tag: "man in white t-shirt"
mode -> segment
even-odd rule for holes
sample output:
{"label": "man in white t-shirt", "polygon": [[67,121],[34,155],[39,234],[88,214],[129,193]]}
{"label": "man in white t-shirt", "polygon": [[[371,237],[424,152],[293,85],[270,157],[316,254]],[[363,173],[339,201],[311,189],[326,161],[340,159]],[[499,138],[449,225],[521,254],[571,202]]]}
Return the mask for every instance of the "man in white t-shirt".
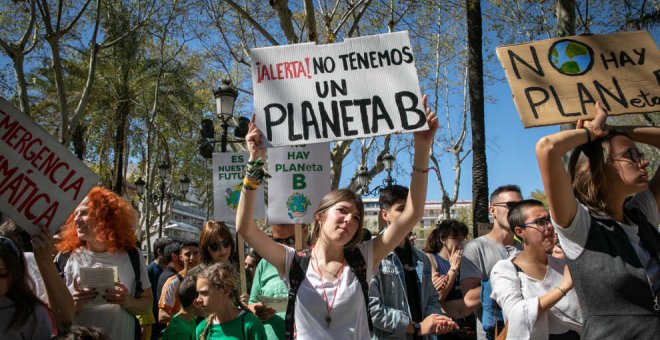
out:
{"label": "man in white t-shirt", "polygon": [[482,317],[481,286],[483,281],[488,279],[492,268],[499,260],[504,259],[521,249],[521,245],[515,241],[507,220],[509,209],[513,204],[522,200],[522,195],[519,187],[515,185],[505,185],[497,188],[491,193],[489,211],[493,218],[493,226],[490,232],[467,243],[464,249],[461,261],[460,283],[465,305],[473,310],[477,320],[476,330],[478,339],[486,339],[487,335],[481,324]]}

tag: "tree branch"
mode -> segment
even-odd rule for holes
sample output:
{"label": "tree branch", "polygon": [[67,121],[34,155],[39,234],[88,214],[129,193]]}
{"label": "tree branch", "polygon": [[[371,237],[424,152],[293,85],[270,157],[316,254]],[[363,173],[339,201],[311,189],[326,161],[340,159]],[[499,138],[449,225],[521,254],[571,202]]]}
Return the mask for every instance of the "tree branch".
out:
{"label": "tree branch", "polygon": [[304,5],[306,16],[306,26],[308,26],[309,34],[309,42],[317,42],[317,31],[314,8],[313,0],[304,0]]}
{"label": "tree branch", "polygon": [[223,0],[231,7],[249,22],[256,29],[261,33],[263,37],[267,39],[273,45],[280,45],[268,32],[265,28],[258,23],[251,15],[241,8],[238,4],[231,0]]}

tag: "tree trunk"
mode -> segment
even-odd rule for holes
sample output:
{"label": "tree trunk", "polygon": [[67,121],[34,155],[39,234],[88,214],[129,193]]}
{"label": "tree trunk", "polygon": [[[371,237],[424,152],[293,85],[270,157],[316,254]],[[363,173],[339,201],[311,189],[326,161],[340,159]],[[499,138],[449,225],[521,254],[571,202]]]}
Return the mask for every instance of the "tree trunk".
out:
{"label": "tree trunk", "polygon": [[27,83],[25,79],[24,66],[24,56],[22,53],[17,55],[13,56],[14,69],[16,77],[17,83],[17,87],[20,99],[20,108],[22,112],[29,116],[31,115],[30,111],[30,107],[27,87]]}
{"label": "tree trunk", "polygon": [[487,166],[485,148],[484,98],[483,77],[482,42],[482,24],[480,0],[466,0],[466,14],[468,38],[468,71],[469,97],[471,117],[472,143],[473,156],[472,175],[473,221],[474,225],[473,232],[475,238],[478,234],[478,223],[488,223],[488,187]]}
{"label": "tree trunk", "polygon": [[69,118],[70,114],[66,95],[66,91],[62,63],[58,41],[59,38],[54,37],[47,40],[51,49],[51,58],[52,66],[55,77],[61,121],[60,141],[66,146],[67,146],[70,139],[69,134]]}
{"label": "tree trunk", "polygon": [[[575,12],[576,4],[575,0],[558,0],[556,6],[557,28],[557,37],[565,37],[575,35],[576,31],[576,19]],[[565,123],[560,125],[560,131],[576,129],[576,123]],[[563,156],[564,165],[568,167],[568,162],[570,157],[570,153]]]}

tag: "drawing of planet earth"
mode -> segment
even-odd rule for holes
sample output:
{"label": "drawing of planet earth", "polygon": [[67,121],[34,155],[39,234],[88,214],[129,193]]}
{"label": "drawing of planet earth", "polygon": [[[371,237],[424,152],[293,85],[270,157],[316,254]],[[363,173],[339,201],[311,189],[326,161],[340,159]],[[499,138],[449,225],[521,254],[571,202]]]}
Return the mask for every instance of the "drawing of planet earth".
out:
{"label": "drawing of planet earth", "polygon": [[565,39],[554,43],[550,50],[550,61],[554,68],[561,73],[567,75],[575,76],[584,74],[591,69],[594,61],[593,54],[593,50],[588,46],[580,42],[573,40]]}

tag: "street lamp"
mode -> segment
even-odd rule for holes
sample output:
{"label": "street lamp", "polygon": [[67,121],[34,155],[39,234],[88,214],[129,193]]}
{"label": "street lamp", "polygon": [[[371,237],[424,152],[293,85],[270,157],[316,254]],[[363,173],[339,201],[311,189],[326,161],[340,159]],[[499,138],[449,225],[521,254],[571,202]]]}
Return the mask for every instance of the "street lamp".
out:
{"label": "street lamp", "polygon": [[216,115],[221,121],[221,125],[222,131],[220,140],[215,140],[215,133],[214,124],[211,119],[206,119],[202,120],[201,129],[202,138],[198,142],[198,148],[201,155],[205,158],[211,158],[214,150],[214,145],[221,142],[221,152],[227,152],[227,145],[233,143],[242,143],[249,127],[249,119],[242,117],[237,117],[237,124],[234,130],[234,140],[228,141],[228,132],[233,115],[235,102],[238,96],[238,92],[232,85],[230,79],[224,79],[221,86],[213,92],[216,104]]}
{"label": "street lamp", "polygon": [[[153,201],[159,201],[158,208],[159,206],[159,217],[158,238],[162,237],[162,229],[164,213],[163,210],[163,205],[165,200],[176,197],[169,192],[173,185],[167,186],[166,181],[169,174],[170,166],[165,160],[158,165],[158,176],[160,180],[159,193],[155,193],[151,195]],[[182,198],[188,193],[191,181],[185,174],[179,181],[179,192]],[[146,182],[140,177],[134,183],[139,197],[141,198],[144,193]],[[149,239],[149,225],[147,228],[147,239]]]}
{"label": "street lamp", "polygon": [[391,173],[393,166],[394,161],[394,157],[389,152],[382,156],[381,160],[383,163],[384,167],[387,172],[387,176],[381,185],[369,190],[368,186],[369,178],[369,173],[366,166],[363,164],[359,167],[357,176],[358,186],[364,196],[373,196],[380,193],[380,191],[387,187],[391,187],[392,185],[396,184],[396,180],[392,178]]}

